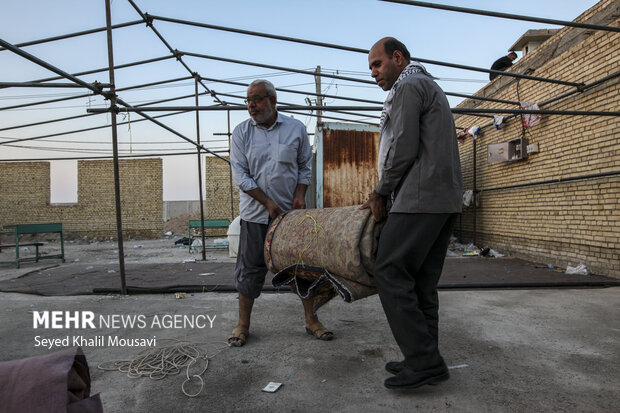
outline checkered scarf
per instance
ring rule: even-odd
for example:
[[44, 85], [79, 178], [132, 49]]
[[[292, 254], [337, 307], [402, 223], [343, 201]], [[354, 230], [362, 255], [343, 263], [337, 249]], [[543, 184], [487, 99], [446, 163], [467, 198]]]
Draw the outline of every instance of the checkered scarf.
[[395, 86], [403, 79], [414, 73], [422, 72], [427, 75], [433, 77], [427, 71], [420, 63], [416, 61], [412, 61], [401, 73], [392, 87], [389, 92], [384, 104], [383, 109], [381, 115], [380, 124], [380, 128], [382, 129], [387, 116], [387, 108], [385, 103], [391, 102], [395, 90]]

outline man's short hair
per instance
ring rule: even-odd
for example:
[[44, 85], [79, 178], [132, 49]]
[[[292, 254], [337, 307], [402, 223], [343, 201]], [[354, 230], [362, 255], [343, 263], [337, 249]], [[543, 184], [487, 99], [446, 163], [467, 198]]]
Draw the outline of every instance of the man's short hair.
[[409, 61], [411, 60], [411, 56], [405, 45], [401, 42], [394, 38], [388, 38], [384, 43], [384, 49], [386, 54], [391, 58], [396, 50], [400, 51], [403, 55], [406, 60]]
[[513, 55], [514, 55], [516, 59], [517, 55], [516, 52], [512, 51], [508, 53], [508, 56]]
[[277, 98], [277, 95], [275, 87], [270, 81], [262, 79], [258, 79], [251, 82], [251, 83], [248, 87], [248, 89], [254, 86], [262, 84], [265, 86], [265, 89], [268, 96], [272, 96]]

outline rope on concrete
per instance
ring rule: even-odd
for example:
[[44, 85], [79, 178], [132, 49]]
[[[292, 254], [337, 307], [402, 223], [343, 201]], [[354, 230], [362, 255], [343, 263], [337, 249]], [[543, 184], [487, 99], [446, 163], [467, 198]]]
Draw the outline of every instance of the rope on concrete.
[[[148, 377], [153, 380], [161, 380], [170, 375], [179, 374], [184, 368], [186, 377], [181, 386], [182, 392], [189, 397], [197, 397], [205, 387], [203, 376], [208, 367], [209, 360], [226, 348], [231, 346], [227, 343], [221, 342], [226, 345], [221, 347], [212, 355], [208, 355], [207, 351], [200, 347], [214, 343], [201, 343], [185, 341], [174, 339], [162, 339], [159, 341], [171, 341], [171, 344], [142, 351], [138, 356], [130, 360], [116, 360], [100, 363], [97, 368], [104, 371], [121, 371], [131, 378]], [[191, 395], [184, 387], [193, 381], [199, 381], [200, 389]], [[203, 365], [199, 372], [189, 373], [197, 365]]]

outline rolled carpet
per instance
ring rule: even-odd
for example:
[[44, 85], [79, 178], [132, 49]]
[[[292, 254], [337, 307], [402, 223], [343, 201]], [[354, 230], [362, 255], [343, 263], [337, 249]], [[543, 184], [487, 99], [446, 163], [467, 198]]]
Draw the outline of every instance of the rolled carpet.
[[291, 210], [273, 220], [269, 227], [265, 244], [265, 260], [270, 271], [275, 274], [272, 282], [275, 287], [289, 284], [302, 299], [315, 299], [315, 310], [336, 295], [340, 295], [346, 302], [351, 302], [377, 293], [372, 277], [379, 235], [382, 225], [377, 223], [372, 216], [370, 209], [360, 210], [358, 206], [318, 209]]

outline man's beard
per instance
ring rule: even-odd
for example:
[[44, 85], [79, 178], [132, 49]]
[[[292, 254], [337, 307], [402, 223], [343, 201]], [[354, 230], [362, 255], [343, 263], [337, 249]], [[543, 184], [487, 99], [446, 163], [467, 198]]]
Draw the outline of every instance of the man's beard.
[[267, 106], [264, 111], [252, 117], [255, 122], [259, 124], [262, 124], [269, 120], [273, 115], [275, 111], [273, 107], [271, 106]]

